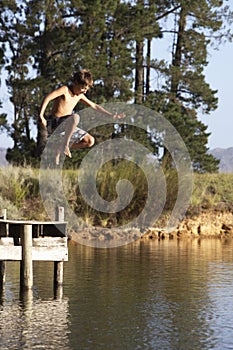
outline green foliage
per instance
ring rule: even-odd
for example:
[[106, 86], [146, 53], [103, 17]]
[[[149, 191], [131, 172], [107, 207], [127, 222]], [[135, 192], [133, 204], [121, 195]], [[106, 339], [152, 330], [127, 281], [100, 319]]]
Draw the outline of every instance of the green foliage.
[[[8, 159], [14, 164], [22, 164], [26, 162], [35, 165], [46, 141], [46, 134], [40, 132], [38, 124], [38, 112], [43, 97], [53, 89], [62, 84], [67, 84], [75, 71], [80, 68], [90, 68], [95, 79], [95, 87], [88, 96], [98, 103], [114, 101], [132, 101], [136, 95], [136, 101], [165, 114], [179, 132], [187, 144], [195, 170], [200, 172], [217, 171], [217, 163], [208, 153], [207, 143], [209, 135], [206, 131], [206, 127], [197, 118], [201, 112], [208, 114], [217, 108], [216, 91], [211, 89], [203, 73], [207, 63], [208, 45], [231, 38], [228, 29], [232, 19], [232, 13], [222, 0], [181, 1], [159, 0], [155, 2], [133, 1], [120, 1], [66, 0], [62, 1], [46, 0], [29, 0], [25, 2], [16, 0], [12, 1], [2, 1], [0, 12], [0, 31], [2, 40], [0, 46], [0, 60], [8, 74], [6, 81], [14, 109], [12, 125], [8, 126], [4, 115], [0, 119], [0, 128], [7, 127], [15, 146], [8, 153]], [[170, 33], [171, 61], [152, 59], [150, 54], [151, 44], [163, 38], [163, 32]], [[160, 144], [145, 135], [145, 143], [156, 152]], [[157, 84], [158, 88], [150, 87], [151, 76], [155, 71], [161, 79]], [[37, 141], [33, 139], [31, 129], [38, 127]], [[127, 134], [132, 136], [132, 128], [126, 128], [120, 132]], [[77, 164], [81, 159], [84, 151], [75, 156]], [[71, 162], [66, 162], [67, 167], [75, 165]]]
[[[207, 131], [207, 127], [201, 121], [197, 119], [195, 111], [190, 109], [186, 108], [176, 101], [169, 101], [167, 104], [165, 100], [161, 107], [160, 111], [167, 120], [176, 128], [177, 132], [181, 135], [184, 142], [189, 152], [189, 153], [194, 171], [199, 172], [210, 172], [210, 173], [218, 171], [219, 160], [216, 160], [212, 155], [208, 154], [208, 149], [206, 145], [210, 134]], [[161, 144], [164, 142], [161, 140]]]
[[21, 138], [17, 145], [13, 146], [15, 147], [7, 150], [6, 158], [8, 162], [15, 166], [23, 166], [27, 165], [34, 166], [34, 167], [39, 165], [39, 159], [35, 158], [36, 152], [36, 146], [34, 140], [30, 141], [24, 138]]

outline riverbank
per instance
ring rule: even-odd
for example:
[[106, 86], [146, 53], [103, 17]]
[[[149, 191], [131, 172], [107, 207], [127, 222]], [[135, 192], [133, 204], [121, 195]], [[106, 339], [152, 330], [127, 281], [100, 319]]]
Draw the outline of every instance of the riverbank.
[[166, 229], [156, 228], [150, 228], [146, 234], [141, 237], [143, 239], [172, 239], [179, 238], [177, 239], [192, 238], [220, 238], [233, 237], [233, 212], [230, 211], [226, 212], [220, 212], [212, 210], [208, 210], [207, 212], [204, 212], [192, 217], [185, 217], [179, 224], [176, 229], [171, 232], [167, 232]]
[[233, 237], [233, 212], [229, 211], [228, 212], [212, 210], [209, 210], [192, 217], [186, 217], [178, 224], [177, 228], [171, 231], [163, 227], [150, 227], [143, 235], [138, 229], [134, 229], [124, 230], [116, 228], [107, 228], [99, 227], [85, 228], [71, 232], [70, 237], [73, 240], [83, 244], [91, 244], [95, 242], [95, 244], [100, 244], [108, 242], [116, 242], [124, 244], [135, 240], [150, 240], [173, 239], [185, 239], [208, 238], [213, 238], [224, 239]]
[[[62, 175], [63, 188], [66, 200], [71, 210], [78, 222], [74, 225], [65, 212], [66, 219], [69, 223], [68, 234], [74, 239], [84, 243], [90, 240], [104, 241], [121, 240], [150, 239], [164, 239], [212, 237], [229, 237], [233, 235], [233, 174], [194, 174], [193, 180], [193, 190], [188, 209], [184, 218], [172, 232], [166, 229], [166, 217], [168, 221], [176, 199], [176, 183], [172, 172], [167, 176], [168, 192], [164, 210], [157, 222], [144, 234], [140, 230], [132, 229], [124, 231], [118, 228], [130, 222], [132, 218], [136, 217], [144, 207], [147, 196], [147, 186], [142, 186], [141, 175], [135, 177], [135, 169], [124, 166], [124, 178], [128, 177], [133, 184], [135, 192], [133, 203], [120, 213], [99, 213], [84, 202], [79, 190], [77, 178], [77, 170], [63, 170]], [[0, 194], [1, 208], [6, 208], [9, 219], [39, 220], [43, 221], [52, 219], [46, 210], [40, 195], [40, 188], [39, 173], [38, 169], [14, 167], [0, 168]], [[108, 201], [114, 200], [116, 195], [116, 184], [119, 178], [113, 176], [113, 171], [109, 179], [107, 175], [109, 168], [101, 170], [98, 182], [101, 187], [99, 191], [101, 197]], [[54, 207], [56, 203], [51, 202], [51, 210], [54, 214]], [[117, 170], [122, 175], [122, 169]]]

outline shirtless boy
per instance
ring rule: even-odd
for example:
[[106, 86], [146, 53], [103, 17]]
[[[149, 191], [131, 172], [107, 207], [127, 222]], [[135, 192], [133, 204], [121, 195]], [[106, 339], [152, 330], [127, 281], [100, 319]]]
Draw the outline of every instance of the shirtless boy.
[[48, 94], [43, 100], [40, 110], [40, 119], [43, 126], [47, 127], [47, 121], [44, 116], [46, 108], [50, 101], [54, 101], [51, 112], [54, 127], [56, 127], [62, 123], [64, 123], [64, 130], [65, 132], [64, 141], [62, 145], [62, 149], [59, 149], [56, 158], [56, 163], [59, 164], [60, 153], [63, 152], [67, 156], [71, 158], [70, 146], [71, 137], [76, 141], [72, 144], [71, 148], [84, 148], [93, 146], [95, 141], [93, 136], [89, 134], [85, 131], [77, 127], [79, 120], [78, 114], [73, 113], [73, 109], [80, 100], [93, 109], [99, 112], [115, 118], [124, 118], [124, 113], [119, 114], [117, 113], [113, 114], [97, 104], [88, 99], [85, 95], [88, 90], [93, 86], [93, 81], [91, 72], [85, 68], [74, 74], [71, 85], [69, 86], [64, 85]]

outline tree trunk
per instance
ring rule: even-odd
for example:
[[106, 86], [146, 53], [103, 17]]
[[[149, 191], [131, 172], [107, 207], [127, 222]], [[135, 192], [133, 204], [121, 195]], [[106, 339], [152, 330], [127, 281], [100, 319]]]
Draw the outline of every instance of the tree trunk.
[[186, 10], [183, 6], [180, 11], [180, 16], [178, 26], [178, 31], [176, 43], [175, 47], [175, 51], [173, 54], [172, 66], [173, 71], [171, 79], [171, 98], [174, 99], [177, 97], [178, 91], [178, 87], [180, 79], [180, 71], [182, 55], [182, 51], [183, 43], [182, 43], [185, 30], [186, 22]]
[[148, 95], [150, 91], [150, 68], [151, 52], [151, 41], [149, 38], [147, 41], [147, 53], [146, 70], [146, 95]]
[[143, 41], [141, 41], [136, 43], [136, 67], [135, 86], [135, 103], [138, 104], [142, 104], [144, 96], [144, 77], [143, 58]]

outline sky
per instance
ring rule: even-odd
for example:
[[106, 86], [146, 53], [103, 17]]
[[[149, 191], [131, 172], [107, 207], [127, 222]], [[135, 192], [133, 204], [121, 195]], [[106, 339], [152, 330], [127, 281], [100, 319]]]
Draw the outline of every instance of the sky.
[[209, 60], [209, 64], [206, 70], [206, 79], [209, 83], [212, 89], [218, 90], [217, 97], [218, 95], [218, 108], [208, 116], [202, 116], [201, 121], [206, 125], [208, 125], [208, 132], [211, 132], [209, 139], [208, 145], [210, 149], [217, 148], [217, 147], [224, 148], [233, 147], [233, 117], [232, 113], [233, 107], [233, 87], [232, 89], [233, 81], [233, 43], [228, 43], [219, 47], [219, 51], [212, 51]]
[[[208, 140], [208, 145], [209, 149], [220, 148], [226, 148], [233, 147], [233, 112], [232, 114], [233, 106], [233, 87], [232, 89], [233, 81], [233, 42], [220, 45], [219, 50], [210, 50], [208, 59], [209, 63], [205, 70], [206, 81], [210, 84], [211, 89], [218, 90], [217, 96], [219, 100], [218, 103], [218, 108], [213, 112], [208, 115], [201, 115], [200, 119], [204, 124], [208, 126], [207, 132], [211, 133]], [[3, 103], [3, 107], [0, 111], [2, 113], [6, 112], [12, 119], [13, 110], [9, 101], [9, 96], [3, 81], [4, 77], [1, 78], [0, 95], [0, 99]], [[13, 143], [10, 137], [1, 133], [0, 136], [0, 147], [6, 148], [8, 147], [12, 147]], [[230, 0], [228, 3], [233, 10], [233, 0]]]

